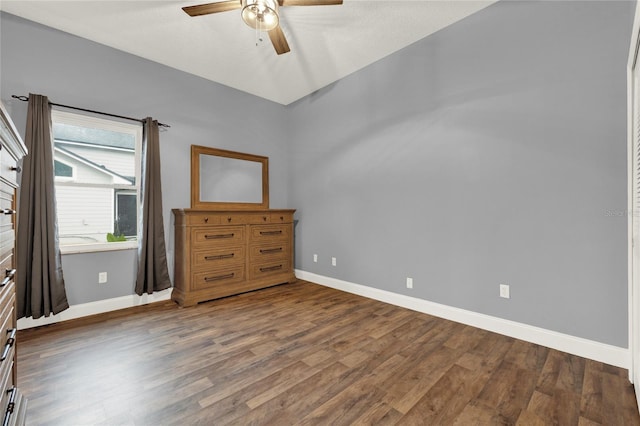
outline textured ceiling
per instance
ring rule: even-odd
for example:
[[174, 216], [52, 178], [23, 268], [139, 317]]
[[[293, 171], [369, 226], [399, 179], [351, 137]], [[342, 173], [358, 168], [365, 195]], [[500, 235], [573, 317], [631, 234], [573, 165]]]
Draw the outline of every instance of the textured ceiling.
[[0, 8], [4, 11], [246, 92], [285, 105], [289, 104], [461, 19], [495, 2], [491, 1], [443, 0], [436, 1], [414, 0], [344, 0], [343, 6], [293, 6], [280, 8], [281, 26], [291, 48], [291, 53], [276, 55], [267, 35], [263, 35], [263, 42], [259, 41], [256, 32], [242, 22], [239, 10], [191, 18], [182, 11], [181, 7], [204, 3], [208, 1], [143, 0], [131, 1], [62, 1], [0, 0]]

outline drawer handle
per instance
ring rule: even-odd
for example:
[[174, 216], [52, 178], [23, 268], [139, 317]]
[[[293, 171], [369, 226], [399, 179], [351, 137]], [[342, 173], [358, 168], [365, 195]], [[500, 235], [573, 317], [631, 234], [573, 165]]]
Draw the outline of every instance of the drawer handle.
[[267, 254], [271, 253], [282, 252], [283, 248], [281, 247], [277, 248], [269, 249], [260, 249], [260, 253], [263, 254]]
[[267, 221], [267, 217], [265, 216], [263, 216], [263, 221]]
[[268, 267], [261, 267], [260, 270], [262, 272], [267, 272], [272, 271], [279, 270], [283, 268], [283, 266], [281, 263], [280, 265]]
[[233, 218], [229, 217], [227, 219], [229, 223], [233, 220], [231, 219]]
[[234, 237], [234, 233], [230, 233], [232, 234], [221, 234], [209, 235], [205, 235], [205, 239], [217, 239], [232, 238]]
[[209, 219], [208, 217], [205, 217], [204, 220], [205, 223], [208, 223]]
[[19, 173], [23, 172], [22, 171], [21, 167], [19, 166], [13, 166], [9, 169], [12, 171], [15, 171]]
[[205, 260], [218, 260], [232, 258], [234, 257], [234, 253], [230, 253], [230, 254], [219, 255], [209, 256], [205, 256]]
[[275, 231], [262, 231], [261, 230], [260, 235], [277, 235], [282, 234], [283, 231], [282, 230], [279, 230]]
[[231, 273], [229, 274], [211, 277], [206, 277], [204, 278], [205, 282], [210, 282], [215, 281], [232, 278], [235, 276], [235, 273]]
[[7, 269], [6, 272], [5, 277], [1, 283], [0, 282], [0, 287], [4, 287], [5, 286], [11, 282], [15, 275], [16, 271], [16, 269]]
[[15, 341], [15, 337], [17, 332], [17, 328], [13, 328], [13, 329], [6, 330], [9, 335], [9, 336], [5, 345], [1, 356], [0, 357], [0, 362], [5, 360], [8, 356], [9, 352]]
[[3, 209], [3, 215], [9, 215], [16, 214], [16, 210], [11, 209], [7, 208]]
[[10, 423], [10, 419], [12, 414], [13, 414], [15, 407], [15, 400], [17, 396], [17, 389], [15, 386], [10, 389], [6, 391], [6, 392], [10, 394], [9, 399], [7, 405], [7, 407], [3, 421], [3, 426], [8, 426]]

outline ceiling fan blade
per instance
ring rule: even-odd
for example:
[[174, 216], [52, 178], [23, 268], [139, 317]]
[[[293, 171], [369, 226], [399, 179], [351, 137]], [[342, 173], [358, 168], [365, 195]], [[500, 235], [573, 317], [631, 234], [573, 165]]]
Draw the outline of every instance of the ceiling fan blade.
[[282, 30], [279, 25], [277, 27], [269, 31], [268, 34], [275, 49], [278, 55], [280, 55], [289, 52], [290, 50], [288, 43]]
[[280, 6], [309, 6], [330, 5], [339, 5], [343, 4], [343, 0], [279, 0]]
[[226, 1], [183, 7], [182, 10], [192, 17], [228, 11], [241, 8], [241, 0], [226, 0]]

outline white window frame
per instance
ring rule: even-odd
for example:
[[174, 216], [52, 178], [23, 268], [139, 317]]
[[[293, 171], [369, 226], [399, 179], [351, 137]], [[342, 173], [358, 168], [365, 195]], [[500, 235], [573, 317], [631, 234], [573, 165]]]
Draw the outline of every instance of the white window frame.
[[[136, 177], [134, 185], [137, 197], [138, 205], [138, 209], [140, 209], [141, 158], [143, 129], [141, 123], [136, 123], [117, 121], [114, 119], [106, 119], [93, 116], [57, 110], [52, 110], [51, 117], [53, 123], [62, 123], [77, 126], [101, 129], [130, 134], [135, 137], [135, 171]], [[115, 242], [95, 243], [71, 245], [61, 245], [60, 250], [61, 254], [69, 254], [124, 250], [137, 249], [138, 245], [138, 241], [126, 241], [122, 242]], [[115, 208], [112, 212], [112, 219], [115, 212]]]

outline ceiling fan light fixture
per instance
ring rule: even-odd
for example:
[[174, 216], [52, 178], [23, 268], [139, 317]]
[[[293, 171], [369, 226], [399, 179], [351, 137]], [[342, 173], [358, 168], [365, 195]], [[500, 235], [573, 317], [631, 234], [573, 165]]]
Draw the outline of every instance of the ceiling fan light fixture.
[[277, 0], [242, 0], [242, 20], [250, 27], [262, 31], [269, 31], [277, 27], [279, 23], [278, 8], [278, 4]]

